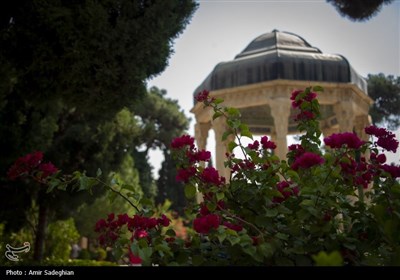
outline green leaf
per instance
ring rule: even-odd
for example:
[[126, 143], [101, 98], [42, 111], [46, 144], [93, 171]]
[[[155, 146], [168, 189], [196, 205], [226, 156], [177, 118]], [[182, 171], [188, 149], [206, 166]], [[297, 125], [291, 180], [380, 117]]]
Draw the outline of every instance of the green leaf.
[[266, 227], [270, 225], [270, 219], [264, 216], [257, 216], [255, 219], [256, 225], [263, 227]]
[[192, 261], [193, 265], [197, 266], [201, 265], [204, 261], [204, 258], [200, 255], [195, 255], [193, 256], [192, 257]]
[[172, 229], [168, 229], [166, 233], [164, 233], [168, 236], [175, 237], [176, 236], [176, 232]]
[[231, 230], [233, 229], [226, 228], [225, 233], [231, 236], [239, 237], [238, 236], [238, 235], [237, 231]]
[[275, 236], [280, 239], [283, 240], [288, 240], [289, 238], [290, 237], [286, 234], [278, 232]]
[[395, 185], [397, 184], [393, 185], [391, 189], [393, 193], [400, 194], [400, 184]]
[[221, 140], [224, 141], [228, 138], [228, 136], [232, 135], [234, 133], [230, 130], [228, 130], [224, 132]]
[[115, 192], [109, 192], [108, 195], [109, 200], [111, 204], [114, 203], [114, 202], [118, 196]]
[[305, 253], [305, 251], [304, 246], [298, 246], [294, 247], [288, 250], [292, 253], [300, 255], [304, 255]]
[[287, 176], [292, 179], [296, 182], [299, 182], [300, 180], [300, 178], [297, 172], [293, 170], [287, 170], [286, 173]]
[[257, 251], [258, 251], [264, 256], [268, 257], [272, 256], [274, 250], [273, 249], [271, 245], [272, 244], [267, 243], [263, 243], [258, 246], [257, 247]]
[[252, 133], [248, 130], [242, 130], [240, 133], [242, 137], [247, 137], [251, 139], [253, 139], [253, 137]]
[[86, 190], [91, 191], [91, 188], [98, 183], [96, 179], [94, 178], [88, 177], [84, 175], [82, 175], [79, 179], [79, 187], [78, 191], [82, 191]]
[[228, 126], [235, 129], [239, 127], [241, 124], [241, 123], [240, 119], [228, 119], [227, 122]]
[[339, 252], [337, 251], [333, 251], [332, 253], [328, 254], [326, 252], [322, 251], [317, 254], [318, 255], [313, 255], [312, 257], [315, 262], [316, 266], [339, 266], [343, 265], [343, 259]]
[[146, 238], [141, 238], [137, 240], [137, 243], [140, 248], [145, 248], [149, 247], [149, 246], [148, 242]]
[[292, 212], [292, 210], [291, 210], [283, 205], [284, 204], [281, 204], [276, 207], [276, 208], [280, 214], [291, 214]]
[[240, 112], [237, 108], [229, 107], [231, 108], [227, 108], [226, 110], [229, 115], [233, 117], [240, 116]]
[[224, 102], [224, 99], [220, 98], [217, 98], [213, 100], [212, 103], [216, 104], [216, 105]]
[[124, 251], [122, 247], [117, 247], [113, 249], [113, 256], [117, 259], [121, 259], [125, 252]]
[[351, 250], [356, 250], [356, 245], [351, 243], [343, 243], [342, 245], [347, 248]]
[[180, 252], [176, 258], [177, 263], [180, 264], [186, 264], [188, 260], [189, 256], [189, 254], [185, 252]]
[[253, 139], [253, 136], [249, 129], [248, 125], [242, 123], [239, 127], [240, 133], [242, 137], [247, 137], [251, 139]]
[[398, 223], [396, 219], [392, 219], [390, 220], [386, 220], [383, 226], [383, 230], [385, 234], [388, 238], [391, 242], [392, 240], [392, 239], [397, 237], [398, 228]]
[[280, 160], [280, 159], [277, 155], [273, 155], [271, 156], [270, 157], [270, 162], [279, 162]]
[[223, 115], [221, 112], [215, 112], [212, 117], [213, 121], [214, 120]]
[[253, 257], [254, 257], [256, 253], [256, 249], [257, 250], [255, 246], [245, 246], [244, 248], [243, 246], [243, 251], [247, 254]]
[[310, 212], [309, 214], [306, 210], [302, 209], [298, 211], [297, 210], [296, 215], [299, 219], [300, 220], [305, 220], [309, 218], [310, 216]]
[[52, 190], [60, 185], [60, 180], [56, 179], [53, 179], [49, 182], [48, 187], [46, 192], [48, 193], [52, 191]]
[[228, 147], [228, 151], [230, 152], [234, 151], [232, 150], [238, 146], [238, 144], [237, 144], [233, 141], [231, 141], [230, 143], [229, 141]]
[[144, 265], [150, 265], [151, 263], [151, 257], [153, 250], [151, 247], [147, 247], [145, 248], [141, 248], [143, 249], [139, 250], [139, 256], [142, 260]]
[[307, 200], [303, 200], [300, 204], [302, 206], [314, 206], [314, 202], [312, 200], [306, 199]]
[[163, 255], [163, 253], [167, 255], [171, 256], [173, 255], [170, 248], [166, 243], [167, 242], [164, 242], [160, 244], [157, 244], [154, 248], [156, 252], [157, 250], [158, 254]]
[[137, 242], [135, 239], [134, 243], [133, 241], [130, 247], [131, 252], [135, 255], [138, 255], [139, 253], [140, 248], [139, 247]]
[[132, 191], [135, 191], [135, 186], [128, 184], [124, 184], [120, 186], [122, 187], [120, 188]]
[[225, 194], [221, 192], [217, 192], [219, 193], [216, 193], [217, 200], [222, 200], [225, 196]]
[[150, 208], [153, 204], [153, 201], [151, 199], [144, 197], [140, 200], [140, 204], [143, 206], [150, 206]]
[[377, 205], [372, 208], [372, 212], [373, 212], [375, 216], [378, 221], [382, 221], [385, 214], [385, 208], [381, 205]]
[[188, 184], [190, 185], [186, 185], [184, 189], [185, 194], [186, 198], [190, 199], [194, 197], [195, 197], [197, 191], [195, 186]]
[[313, 89], [313, 91], [321, 92], [324, 91], [323, 87], [321, 86], [314, 86]]
[[226, 233], [221, 233], [217, 235], [217, 237], [220, 243], [224, 243], [223, 242], [226, 238], [227, 237]]
[[236, 244], [240, 243], [240, 238], [237, 236], [227, 236], [226, 240], [227, 239], [230, 243], [232, 247], [233, 246]]
[[271, 208], [273, 209], [268, 209], [268, 211], [266, 211], [265, 216], [268, 217], [276, 217], [278, 214], [278, 210], [275, 208]]
[[210, 212], [212, 212], [216, 210], [217, 206], [216, 204], [211, 202], [207, 202], [206, 204], [207, 208]]

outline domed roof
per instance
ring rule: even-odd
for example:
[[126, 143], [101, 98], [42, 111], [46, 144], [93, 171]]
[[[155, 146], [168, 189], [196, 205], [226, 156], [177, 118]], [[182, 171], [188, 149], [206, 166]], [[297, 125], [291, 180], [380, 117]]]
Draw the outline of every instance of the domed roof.
[[247, 85], [280, 79], [292, 80], [330, 82], [341, 83], [352, 83], [359, 87], [363, 92], [367, 93], [367, 85], [365, 80], [352, 68], [347, 59], [340, 55], [322, 53], [319, 49], [312, 46], [300, 36], [289, 32], [282, 32], [274, 29], [272, 32], [264, 34], [256, 38], [239, 54], [231, 61], [219, 63], [203, 82], [196, 90], [194, 94], [206, 89], [210, 91]]
[[280, 32], [276, 29], [271, 32], [264, 34], [256, 38], [239, 54], [234, 59], [238, 58], [251, 55], [258, 53], [279, 49], [280, 50], [307, 52], [322, 53], [319, 49], [313, 47], [301, 37], [292, 33], [286, 32]]

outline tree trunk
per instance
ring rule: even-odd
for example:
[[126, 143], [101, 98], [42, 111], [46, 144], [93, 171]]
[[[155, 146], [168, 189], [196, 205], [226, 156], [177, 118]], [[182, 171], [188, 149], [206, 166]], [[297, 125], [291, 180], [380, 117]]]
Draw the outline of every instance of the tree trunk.
[[46, 195], [44, 190], [40, 190], [38, 196], [39, 214], [36, 235], [34, 250], [34, 260], [39, 262], [42, 261], [44, 253], [44, 242], [46, 237], [46, 233], [48, 214], [48, 207], [45, 199]]

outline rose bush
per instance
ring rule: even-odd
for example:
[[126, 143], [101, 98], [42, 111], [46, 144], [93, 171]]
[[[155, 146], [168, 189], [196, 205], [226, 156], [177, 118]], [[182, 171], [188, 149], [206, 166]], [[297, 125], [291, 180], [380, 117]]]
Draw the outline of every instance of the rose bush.
[[[400, 183], [400, 166], [386, 164], [385, 151], [397, 152], [398, 142], [390, 131], [372, 126], [366, 127], [365, 132], [371, 136], [369, 141], [363, 141], [354, 133], [348, 132], [334, 134], [324, 138], [325, 148], [321, 147], [319, 123], [320, 112], [317, 94], [323, 88], [316, 87], [293, 91], [291, 98], [293, 107], [297, 112], [298, 130], [303, 133], [300, 138], [300, 143], [288, 147], [287, 159], [279, 159], [274, 153], [276, 146], [266, 135], [246, 146], [242, 144], [242, 137], [253, 138], [247, 125], [241, 122], [240, 110], [221, 107], [223, 100], [212, 98], [206, 90], [197, 95], [197, 100], [214, 109], [214, 118], [225, 118], [228, 128], [221, 141], [235, 137], [235, 141], [229, 142], [225, 165], [230, 171], [230, 178], [223, 178], [215, 168], [207, 164], [210, 160], [211, 152], [196, 149], [192, 136], [184, 135], [171, 143], [171, 151], [177, 162], [177, 180], [185, 183], [185, 194], [188, 199], [187, 216], [191, 221], [185, 237], [178, 237], [170, 224], [171, 220], [145, 200], [135, 201], [129, 187], [116, 181], [106, 183], [100, 180], [101, 172], [94, 178], [78, 172], [66, 179], [59, 172], [48, 178], [49, 190], [66, 188], [71, 184], [81, 190], [90, 189], [97, 184], [101, 184], [131, 203], [137, 212], [132, 218], [125, 214], [115, 215], [111, 213], [108, 217], [97, 222], [95, 229], [99, 234], [99, 244], [112, 247], [116, 256], [133, 264], [152, 265], [346, 265], [400, 265]], [[197, 191], [203, 194], [203, 202], [197, 203], [195, 199]], [[235, 156], [234, 152], [242, 153], [241, 157]]]

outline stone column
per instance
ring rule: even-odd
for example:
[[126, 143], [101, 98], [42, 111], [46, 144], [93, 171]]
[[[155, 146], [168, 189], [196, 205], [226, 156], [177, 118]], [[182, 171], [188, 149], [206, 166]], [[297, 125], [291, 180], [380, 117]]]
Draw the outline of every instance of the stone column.
[[214, 130], [215, 134], [215, 139], [216, 149], [215, 153], [216, 163], [216, 168], [219, 172], [220, 175], [225, 177], [228, 181], [230, 177], [230, 172], [229, 168], [225, 168], [224, 163], [224, 162], [226, 158], [226, 152], [228, 151], [227, 146], [229, 142], [234, 141], [234, 136], [230, 136], [224, 141], [222, 141], [222, 137], [225, 132], [226, 130], [227, 132], [228, 127], [226, 123], [226, 119], [223, 117], [219, 117], [212, 122], [212, 126]]
[[[195, 131], [195, 138], [198, 149], [201, 150], [206, 149], [208, 136], [209, 131], [211, 127], [211, 123], [209, 122], [205, 123], [201, 123], [197, 122], [194, 127]], [[203, 202], [203, 195], [198, 190], [196, 194], [196, 199], [197, 203], [199, 203]], [[202, 167], [205, 167], [205, 162], [200, 163]]]
[[271, 114], [274, 120], [274, 129], [271, 136], [272, 140], [276, 143], [277, 147], [274, 153], [281, 159], [286, 159], [287, 149], [287, 139], [286, 139], [288, 132], [288, 126], [290, 113], [291, 103], [289, 98], [283, 97], [281, 98], [269, 99], [270, 110], [271, 108]]
[[372, 123], [369, 116], [367, 114], [365, 115], [360, 115], [356, 117], [355, 116], [354, 126], [354, 130], [358, 137], [363, 140], [366, 141], [369, 139], [369, 135], [365, 133], [365, 132], [364, 128], [368, 126]]
[[195, 127], [195, 138], [197, 146], [199, 150], [206, 149], [208, 136], [208, 133], [211, 127], [211, 123], [209, 122], [207, 123], [196, 123], [194, 129]]
[[338, 103], [334, 105], [334, 110], [339, 126], [340, 133], [341, 132], [352, 132], [354, 128], [354, 124], [355, 114], [353, 106], [353, 103], [351, 99], [346, 99], [348, 100], [342, 100]]

